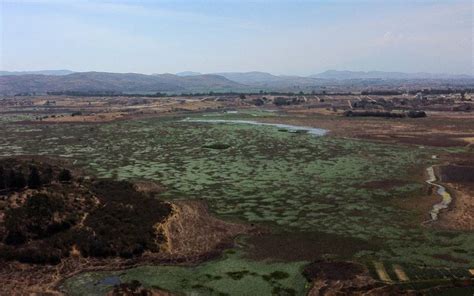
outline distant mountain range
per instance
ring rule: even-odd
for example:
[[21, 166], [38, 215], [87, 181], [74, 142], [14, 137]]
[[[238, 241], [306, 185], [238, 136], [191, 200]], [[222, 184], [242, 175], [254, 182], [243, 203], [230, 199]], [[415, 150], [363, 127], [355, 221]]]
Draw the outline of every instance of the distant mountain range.
[[40, 75], [36, 74], [4, 76], [0, 76], [0, 94], [9, 95], [21, 93], [28, 93], [67, 92], [112, 92], [135, 93], [176, 92], [222, 90], [240, 89], [242, 85], [218, 75], [205, 75], [187, 76], [183, 77], [171, 74], [149, 75], [130, 73], [83, 72], [79, 72], [66, 75]]
[[361, 71], [345, 71], [330, 70], [317, 74], [308, 76], [312, 78], [329, 79], [336, 79], [340, 80], [355, 79], [468, 79], [473, 77], [468, 75], [443, 74], [423, 73], [425, 72], [413, 73], [394, 72], [372, 71], [365, 72]]
[[279, 76], [264, 72], [227, 72], [208, 74], [188, 71], [175, 74], [157, 74], [149, 75], [133, 73], [75, 72], [68, 70], [46, 70], [42, 71], [32, 71], [16, 72], [0, 71], [0, 95], [12, 95], [20, 93], [73, 92], [107, 92], [126, 93], [189, 92], [228, 91], [243, 91], [263, 89], [268, 90], [283, 90], [294, 91], [322, 87], [328, 85], [352, 85], [357, 84], [366, 86], [371, 84], [378, 85], [387, 81], [421, 81], [425, 80], [454, 81], [468, 81], [469, 86], [474, 84], [474, 77], [467, 75], [433, 74], [427, 73], [410, 73], [371, 71], [367, 72], [351, 71], [341, 71], [331, 70], [306, 77], [296, 76]]
[[271, 73], [252, 71], [254, 72], [230, 72], [214, 73], [224, 77], [228, 79], [242, 84], [246, 84], [250, 85], [257, 84], [268, 83], [281, 82], [284, 78], [270, 74]]
[[[347, 71], [329, 70], [324, 72], [307, 76], [275, 75], [265, 72], [251, 71], [253, 72], [225, 72], [211, 73], [213, 74], [222, 76], [228, 79], [242, 84], [251, 85], [258, 85], [272, 83], [314, 83], [314, 79], [344, 80], [363, 79], [389, 79], [393, 80], [416, 79], [469, 79], [474, 77], [469, 75], [459, 74], [435, 74], [422, 72], [416, 73], [391, 72], [375, 71], [370, 71], [366, 72], [360, 71]], [[188, 76], [201, 75], [201, 73], [197, 72], [186, 71], [175, 74], [181, 76]]]
[[66, 75], [74, 73], [74, 71], [68, 70], [40, 70], [38, 71], [0, 71], [0, 76], [15, 75], [26, 75], [30, 74], [45, 75], [53, 75], [57, 76]]
[[[202, 75], [202, 73], [190, 71], [183, 71], [185, 72], [180, 72], [175, 74], [175, 75], [184, 77], [185, 76], [193, 76]], [[155, 75], [157, 75], [156, 73]]]

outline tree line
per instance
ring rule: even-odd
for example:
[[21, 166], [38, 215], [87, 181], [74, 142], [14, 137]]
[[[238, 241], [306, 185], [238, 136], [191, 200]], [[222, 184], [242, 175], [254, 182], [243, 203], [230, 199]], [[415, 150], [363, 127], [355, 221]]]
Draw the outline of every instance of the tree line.
[[52, 167], [47, 167], [41, 174], [37, 166], [33, 165], [29, 165], [29, 172], [26, 174], [22, 168], [14, 168], [6, 169], [2, 166], [0, 166], [0, 192], [5, 192], [19, 190], [23, 189], [27, 187], [31, 189], [37, 189], [44, 185], [50, 184], [52, 181], [56, 180], [60, 182], [68, 182], [72, 180], [72, 176], [70, 171], [66, 169], [62, 169], [59, 173], [55, 179], [54, 174]]

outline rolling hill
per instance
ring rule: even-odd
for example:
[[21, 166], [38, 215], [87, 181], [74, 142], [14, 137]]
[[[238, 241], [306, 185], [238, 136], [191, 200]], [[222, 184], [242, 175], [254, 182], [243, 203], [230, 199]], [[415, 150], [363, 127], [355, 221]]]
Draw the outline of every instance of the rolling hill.
[[237, 90], [243, 87], [241, 84], [229, 80], [221, 76], [208, 74], [182, 77], [171, 74], [149, 75], [130, 73], [83, 72], [60, 76], [56, 75], [40, 75], [36, 74], [20, 75], [0, 76], [0, 94], [7, 95], [12, 95], [20, 93], [36, 93], [59, 92], [73, 91], [78, 92], [112, 92], [135, 93], [172, 92], [181, 92], [202, 91], [211, 89], [223, 91], [228, 90]]
[[[460, 75], [369, 71], [371, 72], [329, 70], [321, 73], [305, 77], [297, 76], [274, 75], [266, 72], [227, 72], [208, 74], [187, 71], [174, 74], [157, 74], [149, 75], [133, 73], [85, 72], [76, 72], [65, 74], [67, 70], [46, 70], [48, 71], [32, 72], [0, 72], [4, 73], [17, 73], [12, 75], [0, 75], [0, 95], [10, 95], [30, 93], [43, 94], [50, 92], [110, 93], [140, 93], [145, 94], [161, 92], [176, 93], [205, 92], [227, 92], [232, 91], [243, 92], [264, 90], [269, 91], [289, 91], [293, 92], [306, 91], [321, 91], [327, 88], [340, 89], [349, 87], [353, 89], [363, 90], [371, 86], [390, 88], [397, 88], [402, 82], [405, 87], [419, 88], [424, 87], [472, 87], [474, 83], [474, 77], [467, 75]], [[20, 74], [22, 73], [36, 73], [34, 74]]]

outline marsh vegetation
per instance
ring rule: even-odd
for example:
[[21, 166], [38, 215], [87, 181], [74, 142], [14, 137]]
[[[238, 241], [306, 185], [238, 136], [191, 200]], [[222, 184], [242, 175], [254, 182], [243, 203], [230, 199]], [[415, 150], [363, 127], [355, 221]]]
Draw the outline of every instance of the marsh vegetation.
[[[146, 199], [119, 180], [149, 180], [158, 182], [166, 188], [160, 196], [165, 199], [204, 199], [217, 217], [268, 227], [272, 233], [243, 239], [237, 252], [193, 268], [185, 267], [145, 266], [121, 272], [86, 273], [70, 279], [62, 286], [70, 293], [100, 294], [113, 288], [111, 284], [94, 284], [111, 275], [117, 275], [123, 283], [138, 279], [145, 287], [156, 286], [170, 291], [238, 294], [243, 287], [251, 286], [260, 291], [303, 294], [307, 286], [302, 271], [304, 266], [314, 260], [354, 260], [369, 267], [369, 273], [377, 278], [374, 261], [390, 266], [397, 263], [405, 270], [419, 266], [458, 268], [465, 271], [472, 265], [474, 237], [468, 233], [449, 233], [419, 224], [429, 216], [429, 209], [421, 213], [416, 208], [418, 197], [428, 195], [430, 189], [421, 172], [438, 161], [431, 156], [462, 152], [465, 148], [441, 148], [425, 146], [391, 144], [329, 136], [317, 137], [311, 133], [281, 132], [282, 124], [247, 124], [246, 121], [263, 122], [279, 117], [272, 112], [257, 112], [197, 114], [185, 122], [182, 117], [155, 118], [113, 122], [96, 125], [81, 124], [35, 125], [4, 124], [0, 134], [0, 154], [4, 156], [25, 154], [56, 155], [72, 161], [91, 175], [117, 181], [96, 184], [89, 188], [104, 206], [91, 212], [84, 221], [87, 226], [98, 231], [94, 238], [101, 246], [99, 254], [91, 245], [81, 247], [83, 252], [92, 256], [132, 256], [153, 248], [148, 239], [150, 225], [155, 224], [154, 207], [168, 211], [156, 201]], [[111, 244], [119, 234], [127, 238]], [[122, 207], [124, 197], [133, 207]], [[396, 277], [389, 268], [389, 277]], [[271, 246], [275, 252], [265, 252]], [[282, 116], [285, 122], [292, 118]], [[123, 222], [123, 217], [133, 217]]]

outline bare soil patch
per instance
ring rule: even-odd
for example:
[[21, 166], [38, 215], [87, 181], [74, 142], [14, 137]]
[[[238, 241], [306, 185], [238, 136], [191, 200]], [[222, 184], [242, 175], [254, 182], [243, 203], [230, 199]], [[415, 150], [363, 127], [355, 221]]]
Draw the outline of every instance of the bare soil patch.
[[198, 201], [175, 201], [173, 204], [173, 214], [164, 224], [157, 226], [162, 228], [167, 238], [166, 242], [162, 246], [163, 251], [173, 257], [179, 257], [188, 258], [192, 260], [205, 254], [208, 256], [216, 255], [225, 248], [232, 246], [234, 238], [238, 235], [247, 233], [251, 231], [252, 227], [242, 224], [238, 224], [221, 220], [211, 216], [205, 203]]
[[470, 183], [474, 182], [474, 166], [454, 165], [450, 164], [450, 165], [441, 166], [439, 169], [439, 174], [442, 182], [470, 182]]
[[452, 156], [449, 164], [438, 166], [436, 172], [439, 179], [446, 187], [454, 198], [448, 210], [442, 212], [434, 227], [450, 230], [474, 231], [474, 159], [472, 153], [459, 153]]
[[284, 110], [289, 114], [294, 115], [290, 118], [279, 117], [275, 119], [271, 118], [264, 119], [268, 122], [273, 122], [277, 120], [282, 123], [323, 128], [329, 130], [329, 136], [356, 138], [392, 143], [399, 143], [413, 145], [422, 145], [438, 147], [464, 147], [469, 145], [469, 139], [474, 136], [474, 119], [469, 114], [461, 115], [455, 112], [428, 112], [428, 118], [409, 119], [383, 118], [347, 118], [337, 114], [327, 115], [316, 113], [303, 109], [294, 109], [290, 110]]
[[447, 186], [454, 197], [449, 209], [441, 214], [439, 220], [435, 225], [441, 228], [451, 230], [461, 230], [470, 231], [474, 230], [474, 184], [446, 183]]

